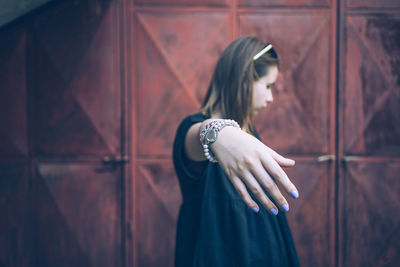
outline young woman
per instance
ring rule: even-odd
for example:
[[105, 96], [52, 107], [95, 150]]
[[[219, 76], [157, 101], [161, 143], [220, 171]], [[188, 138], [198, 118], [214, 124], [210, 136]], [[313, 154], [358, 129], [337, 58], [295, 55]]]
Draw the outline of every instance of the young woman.
[[218, 61], [203, 105], [198, 113], [185, 118], [178, 128], [173, 147], [173, 159], [183, 198], [178, 220], [175, 259], [175, 267], [202, 266], [206, 267], [257, 266], [298, 266], [298, 260], [295, 248], [285, 215], [289, 208], [288, 202], [278, 188], [277, 183], [294, 198], [298, 197], [298, 191], [281, 167], [289, 167], [294, 165], [294, 161], [281, 156], [260, 141], [253, 123], [254, 115], [273, 101], [271, 89], [278, 76], [279, 66], [279, 59], [271, 44], [266, 45], [255, 37], [243, 36], [231, 43], [224, 51]]

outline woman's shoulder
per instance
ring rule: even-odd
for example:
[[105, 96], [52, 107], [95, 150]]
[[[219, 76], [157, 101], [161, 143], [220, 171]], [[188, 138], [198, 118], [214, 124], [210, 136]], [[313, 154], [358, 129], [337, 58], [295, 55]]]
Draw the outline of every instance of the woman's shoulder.
[[208, 118], [207, 116], [202, 113], [198, 112], [199, 113], [195, 113], [188, 115], [182, 119], [181, 124], [180, 122], [180, 127], [189, 126], [195, 124], [199, 122], [202, 122]]
[[202, 113], [198, 112], [199, 113], [194, 113], [187, 116], [186, 116], [184, 120], [187, 120], [191, 122], [198, 123], [196, 122], [201, 122], [207, 119], [208, 117]]
[[177, 128], [176, 137], [178, 139], [180, 139], [180, 137], [184, 137], [191, 126], [199, 122], [202, 122], [207, 119], [207, 116], [199, 112], [197, 113], [195, 113], [188, 115], [181, 120]]
[[185, 137], [191, 126], [199, 122], [201, 122], [207, 119], [207, 116], [201, 113], [195, 113], [186, 116], [181, 122], [177, 130], [173, 146], [173, 161], [177, 174], [180, 179], [184, 179], [184, 177], [193, 179], [198, 180], [202, 175], [208, 161], [196, 162], [192, 161], [186, 156], [184, 146], [185, 141]]

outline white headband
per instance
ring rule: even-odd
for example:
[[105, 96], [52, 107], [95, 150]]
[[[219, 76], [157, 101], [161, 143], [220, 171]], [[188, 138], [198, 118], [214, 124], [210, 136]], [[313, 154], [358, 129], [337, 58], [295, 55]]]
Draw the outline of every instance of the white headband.
[[253, 57], [253, 59], [254, 61], [261, 57], [261, 56], [267, 52], [271, 49], [272, 49], [272, 45], [270, 44], [268, 45]]

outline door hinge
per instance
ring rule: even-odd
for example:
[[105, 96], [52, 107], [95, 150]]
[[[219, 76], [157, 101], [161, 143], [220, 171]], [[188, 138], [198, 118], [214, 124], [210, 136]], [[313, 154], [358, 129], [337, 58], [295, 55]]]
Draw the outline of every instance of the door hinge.
[[108, 155], [103, 157], [102, 162], [104, 164], [124, 164], [129, 162], [129, 157], [126, 155]]

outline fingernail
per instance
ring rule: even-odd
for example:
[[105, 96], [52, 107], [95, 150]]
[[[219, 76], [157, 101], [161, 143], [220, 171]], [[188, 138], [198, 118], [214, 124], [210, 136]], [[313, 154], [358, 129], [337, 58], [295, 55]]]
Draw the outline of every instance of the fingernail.
[[281, 206], [284, 211], [285, 209], [285, 212], [288, 212], [289, 211], [289, 207], [288, 204], [284, 204]]
[[298, 192], [295, 190], [293, 190], [290, 194], [293, 198], [297, 199], [299, 196]]
[[295, 161], [291, 159], [287, 159], [290, 163], [291, 164], [295, 164]]
[[270, 212], [275, 215], [279, 214], [278, 213], [278, 212], [275, 208], [271, 208], [273, 209], [270, 209]]
[[255, 213], [258, 213], [259, 212], [259, 208], [255, 206], [251, 208]]

